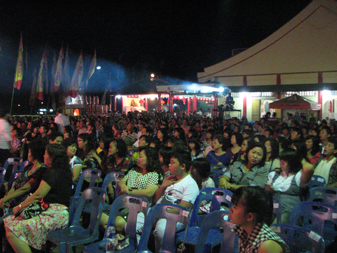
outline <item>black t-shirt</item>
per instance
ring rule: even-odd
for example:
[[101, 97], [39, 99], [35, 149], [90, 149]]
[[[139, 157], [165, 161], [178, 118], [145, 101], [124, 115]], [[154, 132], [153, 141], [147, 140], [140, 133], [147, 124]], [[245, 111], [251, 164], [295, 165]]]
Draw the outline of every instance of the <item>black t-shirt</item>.
[[51, 188], [47, 195], [44, 198], [44, 202], [49, 203], [57, 203], [69, 206], [70, 199], [72, 192], [71, 188], [72, 186], [72, 180], [70, 176], [68, 180], [67, 181], [64, 175], [65, 171], [66, 170], [50, 168], [43, 174], [42, 180], [46, 182]]

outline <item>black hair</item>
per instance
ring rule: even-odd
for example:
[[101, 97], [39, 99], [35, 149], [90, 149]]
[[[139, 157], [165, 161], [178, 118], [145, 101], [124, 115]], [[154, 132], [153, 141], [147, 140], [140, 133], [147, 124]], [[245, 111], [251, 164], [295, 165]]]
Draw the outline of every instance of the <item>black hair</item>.
[[287, 148], [288, 149], [284, 149], [280, 154], [280, 160], [282, 160], [288, 162], [289, 170], [291, 172], [294, 174], [295, 174], [302, 169], [302, 166], [301, 159], [298, 159], [298, 154], [296, 150], [295, 149]]
[[44, 161], [44, 155], [46, 147], [46, 143], [43, 139], [39, 138], [38, 138], [34, 140], [33, 140], [29, 143], [28, 148], [29, 149], [34, 160], [36, 160], [35, 159], [41, 163], [45, 162]]
[[291, 143], [296, 147], [297, 154], [297, 158], [301, 161], [303, 158], [307, 160], [308, 161], [307, 155], [307, 151], [305, 141], [303, 140], [296, 140]]
[[63, 139], [63, 135], [60, 133], [55, 131], [51, 131], [53, 132], [49, 135], [49, 140], [54, 141], [56, 141], [54, 140], [58, 137], [62, 137]]
[[254, 136], [253, 139], [257, 138], [258, 140], [258, 142], [263, 143], [266, 138], [266, 136], [264, 135], [258, 134]]
[[185, 130], [184, 132], [183, 128], [179, 127], [177, 128], [175, 128], [174, 131], [177, 131], [179, 135], [179, 138], [183, 140], [185, 140]]
[[[195, 144], [195, 148], [194, 148], [196, 152], [196, 154], [197, 156], [200, 152], [200, 145], [199, 141], [195, 138], [189, 138], [187, 142], [189, 143], [187, 144], [192, 143], [193, 143]], [[191, 152], [191, 148], [190, 150], [189, 144], [188, 146], [188, 147]]]
[[261, 161], [258, 165], [257, 163], [256, 166], [264, 166], [266, 158], [266, 150], [265, 146], [261, 143], [257, 143], [253, 141], [251, 142], [250, 142], [246, 152], [245, 163], [246, 165], [248, 162], [248, 155], [250, 151], [251, 150], [257, 147], [262, 149], [263, 151], [263, 156]]
[[142, 135], [139, 137], [139, 141], [141, 138], [144, 138], [146, 143], [150, 144], [149, 143], [150, 141], [150, 137], [147, 135]]
[[158, 131], [160, 131], [162, 133], [163, 137], [163, 143], [166, 143], [168, 139], [168, 134], [166, 128], [159, 128]]
[[320, 141], [318, 137], [317, 136], [309, 135], [305, 138], [305, 140], [309, 140], [311, 139], [313, 143], [312, 150], [311, 148], [310, 154], [314, 156], [315, 155], [319, 152], [321, 151], [320, 144], [319, 146]]
[[269, 138], [265, 139], [264, 144], [265, 145], [268, 140], [270, 142], [271, 150], [272, 148], [271, 152], [271, 155], [270, 159], [273, 160], [277, 158], [278, 158], [279, 154], [279, 143], [276, 139], [272, 138]]
[[169, 166], [170, 162], [170, 158], [172, 157], [173, 152], [173, 148], [171, 147], [163, 147], [159, 150], [159, 154], [163, 157], [164, 165]]
[[186, 172], [188, 172], [191, 166], [191, 156], [189, 152], [185, 149], [183, 149], [179, 147], [173, 149], [173, 153], [171, 157], [172, 157], [176, 158], [181, 166], [184, 164], [185, 164], [186, 170]]
[[221, 144], [222, 146], [222, 150], [224, 151], [228, 149], [228, 142], [226, 140], [224, 136], [219, 134], [220, 135], [217, 135], [213, 138], [216, 139], [217, 139], [220, 145]]
[[66, 150], [69, 146], [73, 146], [71, 145], [76, 144], [77, 147], [77, 143], [76, 140], [71, 138], [66, 138], [68, 139], [64, 139], [61, 144]]
[[326, 131], [328, 135], [331, 135], [331, 129], [327, 126], [322, 126], [320, 132], [323, 130], [327, 130]]
[[61, 175], [65, 177], [61, 180], [67, 179], [69, 180], [71, 185], [72, 181], [72, 174], [69, 163], [69, 159], [66, 152], [66, 149], [62, 146], [58, 144], [49, 144], [46, 148], [48, 153], [52, 160], [52, 168], [54, 168], [57, 170], [62, 170], [65, 172]]
[[239, 145], [237, 146], [241, 146], [243, 141], [243, 137], [241, 133], [236, 132], [232, 132], [234, 133], [231, 135], [236, 137], [236, 143]]
[[192, 161], [192, 168], [195, 168], [203, 180], [209, 177], [211, 173], [210, 164], [206, 158], [197, 158]]
[[141, 149], [141, 151], [140, 152], [144, 151], [147, 158], [147, 163], [148, 163], [146, 168], [147, 172], [156, 172], [160, 175], [163, 175], [164, 173], [159, 161], [158, 151], [156, 149], [149, 147], [148, 147]]
[[157, 151], [158, 150], [162, 148], [164, 144], [160, 141], [157, 139], [152, 139], [150, 142], [151, 145], [152, 143], [156, 146], [154, 147]]
[[241, 187], [234, 191], [232, 199], [232, 203], [237, 206], [241, 199], [241, 202], [244, 207], [246, 214], [253, 213], [255, 218], [256, 218], [256, 222], [261, 223], [266, 223], [269, 227], [273, 220], [273, 202], [272, 191], [268, 191], [260, 187], [256, 186], [250, 186], [248, 187]]
[[117, 156], [121, 158], [127, 156], [127, 152], [128, 152], [126, 143], [125, 143], [123, 139], [115, 139], [110, 142], [116, 142]]

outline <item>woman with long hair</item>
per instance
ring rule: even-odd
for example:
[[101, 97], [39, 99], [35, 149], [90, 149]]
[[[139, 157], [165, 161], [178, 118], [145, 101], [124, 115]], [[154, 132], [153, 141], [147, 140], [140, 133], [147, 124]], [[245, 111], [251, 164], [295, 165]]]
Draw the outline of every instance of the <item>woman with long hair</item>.
[[[27, 253], [32, 252], [31, 247], [39, 251], [46, 242], [47, 235], [51, 231], [64, 228], [68, 225], [68, 221], [69, 217], [68, 208], [72, 191], [72, 174], [70, 170], [69, 161], [65, 148], [58, 144], [51, 144], [47, 146], [44, 157], [44, 162], [48, 169], [43, 175], [39, 186], [36, 191], [20, 204], [13, 208], [14, 214], [4, 219], [7, 240], [16, 253]], [[18, 216], [23, 209], [34, 203], [41, 202], [49, 204], [49, 208], [38, 215], [28, 219], [24, 219]]]
[[268, 183], [266, 187], [268, 189], [274, 190], [274, 197], [280, 201], [282, 210], [281, 221], [282, 224], [288, 224], [291, 212], [295, 205], [301, 202], [300, 195], [300, 189], [302, 178], [302, 164], [298, 157], [296, 150], [288, 148], [282, 151], [280, 155], [280, 161], [281, 171], [273, 171], [269, 173], [268, 179]]
[[80, 158], [75, 155], [77, 150], [76, 140], [68, 138], [64, 140], [63, 141], [61, 145], [66, 149], [66, 150], [69, 161], [70, 168], [72, 173], [73, 174], [72, 179], [73, 182], [77, 182], [82, 171], [82, 162]]
[[94, 143], [91, 139], [89, 135], [90, 134], [84, 133], [83, 134], [79, 134], [77, 139], [78, 149], [76, 154], [82, 161], [83, 166], [87, 168], [97, 168], [97, 164], [98, 165], [92, 157], [96, 154]]
[[206, 157], [210, 164], [224, 165], [227, 166], [230, 164], [230, 156], [226, 151], [228, 147], [224, 136], [222, 135], [216, 135], [213, 140], [212, 143], [212, 151], [209, 152]]
[[168, 138], [168, 134], [166, 129], [164, 128], [159, 128], [157, 132], [157, 137], [159, 140], [160, 141], [165, 145], [167, 142]]
[[232, 137], [231, 135], [230, 143], [231, 143], [229, 148], [227, 149], [227, 153], [229, 153], [231, 160], [230, 164], [233, 164], [235, 160], [234, 159], [236, 154], [240, 153], [241, 151], [241, 146], [243, 141], [243, 137], [241, 133], [237, 132], [233, 132]]
[[305, 138], [305, 142], [307, 151], [307, 158], [309, 159], [310, 163], [314, 165], [317, 161], [318, 159], [321, 155], [321, 148], [319, 144], [319, 138], [315, 136], [310, 135]]
[[197, 158], [204, 158], [203, 153], [200, 149], [200, 145], [198, 140], [193, 138], [189, 139], [188, 140], [188, 145], [190, 152], [191, 155], [191, 159], [192, 161]]
[[291, 145], [291, 148], [296, 150], [297, 155], [297, 159], [302, 162], [302, 173], [301, 182], [303, 185], [309, 183], [314, 172], [314, 165], [311, 164], [307, 156], [307, 150], [306, 145], [304, 140], [295, 140], [297, 141], [293, 141]]
[[280, 161], [278, 157], [279, 155], [279, 144], [277, 140], [273, 138], [267, 138], [264, 142], [266, 149], [267, 156], [266, 157], [265, 168], [266, 168], [270, 171], [274, 171], [275, 169], [280, 168]]
[[266, 150], [264, 145], [260, 143], [254, 143], [253, 141], [247, 150], [247, 154], [246, 158], [244, 162], [235, 162], [231, 168], [224, 175], [220, 177], [219, 182], [219, 188], [223, 188], [233, 190], [235, 190], [243, 186], [257, 186], [264, 187], [265, 183], [267, 182], [269, 170], [264, 167], [266, 156]]
[[[152, 204], [152, 199], [156, 191], [158, 190], [163, 178], [163, 171], [159, 161], [158, 151], [153, 148], [145, 148], [140, 151], [139, 157], [137, 161], [137, 167], [130, 170], [126, 176], [120, 181], [118, 185], [120, 189], [120, 194], [131, 194], [140, 196], [145, 197], [149, 200], [149, 203]], [[116, 232], [119, 235], [116, 237], [123, 237], [124, 229], [126, 222], [128, 214], [128, 209], [123, 209], [116, 218], [115, 224]], [[110, 210], [105, 210], [102, 216], [101, 222], [101, 226], [106, 227]]]

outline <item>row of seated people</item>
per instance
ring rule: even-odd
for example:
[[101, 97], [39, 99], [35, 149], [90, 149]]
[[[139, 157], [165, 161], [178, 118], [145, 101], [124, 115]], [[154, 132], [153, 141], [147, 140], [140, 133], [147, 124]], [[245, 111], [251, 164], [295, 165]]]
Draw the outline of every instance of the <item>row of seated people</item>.
[[[299, 188], [303, 180], [303, 184], [307, 184], [311, 177], [312, 168], [306, 169], [302, 164], [294, 161], [298, 159], [298, 152], [290, 149], [285, 149], [280, 156], [280, 160], [286, 162], [285, 166], [281, 166], [281, 173], [272, 172], [274, 176], [268, 174], [270, 171], [263, 166], [267, 156], [266, 146], [258, 143], [251, 143], [251, 146], [246, 150], [247, 156], [243, 162], [241, 167], [233, 164], [229, 171], [220, 177], [220, 187], [228, 188], [234, 190], [241, 186], [256, 185], [264, 187], [267, 182], [269, 177], [270, 188], [280, 192], [286, 188], [280, 198], [284, 197], [289, 189], [289, 185], [296, 188], [290, 190], [297, 192], [296, 184]], [[120, 183], [122, 193], [130, 193], [147, 197], [152, 200], [152, 197], [157, 196], [157, 199], [160, 199], [166, 188], [172, 185], [176, 186], [179, 181], [174, 171], [175, 167], [171, 157], [169, 164], [166, 163], [166, 171], [173, 175], [168, 175], [162, 184], [160, 175], [164, 173], [163, 166], [164, 158], [162, 154], [161, 163], [158, 154], [158, 150], [154, 150], [153, 154], [148, 156], [145, 151], [140, 152], [137, 161], [138, 169], [130, 169], [126, 176]], [[19, 196], [20, 191], [26, 193], [31, 192], [37, 188], [38, 193], [28, 198], [29, 201], [24, 201], [18, 206], [14, 206], [13, 213], [19, 212], [24, 207], [41, 198], [41, 190], [48, 197], [43, 199], [48, 203], [65, 203], [63, 198], [68, 194], [60, 195], [62, 199], [57, 199], [52, 192], [48, 195], [49, 192], [44, 192], [51, 186], [47, 183], [42, 185], [27, 180], [28, 184], [23, 185], [19, 191], [15, 191], [15, 197], [10, 193], [0, 202], [3, 207], [8, 201], [10, 197], [13, 198]], [[65, 153], [68, 163], [66, 167], [69, 167], [69, 161], [72, 167], [73, 173], [71, 177], [71, 181], [76, 181], [80, 173], [81, 169], [77, 168], [79, 172], [74, 173], [74, 167], [80, 167], [80, 161], [77, 165], [74, 154], [76, 153], [76, 143], [72, 143], [69, 139], [70, 146], [63, 143], [67, 149], [62, 149]], [[101, 166], [103, 171], [104, 166], [107, 174], [110, 170], [114, 171], [117, 164], [121, 164], [117, 158], [124, 158], [117, 155], [112, 160], [113, 167], [105, 165]], [[109, 154], [112, 155], [118, 152], [118, 139], [110, 143]], [[213, 151], [215, 154], [218, 149], [223, 149], [221, 142], [219, 137], [214, 139]], [[41, 144], [38, 144], [39, 147], [43, 147], [43, 155], [45, 152], [44, 163], [48, 168], [48, 162], [50, 167], [53, 167], [49, 161], [45, 161], [52, 158]], [[35, 171], [39, 166], [42, 167], [42, 159], [35, 163], [34, 168], [30, 169], [27, 175], [35, 174]], [[200, 175], [194, 177], [193, 182], [199, 182], [195, 185], [201, 185], [204, 181]], [[172, 203], [177, 201], [174, 194], [174, 188], [169, 195], [169, 199]], [[146, 171], [141, 171], [142, 163], [150, 168], [151, 175]], [[29, 147], [29, 160], [33, 159], [31, 154], [38, 149]], [[154, 172], [156, 167], [149, 157], [153, 157], [154, 161], [158, 161], [158, 171]], [[84, 140], [79, 137], [78, 142], [79, 148], [82, 142], [85, 144], [88, 140]], [[16, 238], [11, 234], [14, 230], [7, 230], [8, 234], [11, 235], [10, 239]], [[97, 158], [93, 152], [91, 159]], [[195, 166], [196, 171], [203, 166]], [[290, 200], [293, 205], [298, 199], [294, 200]], [[123, 226], [123, 222], [121, 219], [121, 225], [119, 232]], [[55, 176], [50, 184], [55, 183]], [[49, 146], [52, 147], [60, 146], [55, 144]], [[187, 200], [189, 207], [192, 201]], [[191, 160], [191, 154], [187, 152], [189, 158]], [[192, 168], [191, 175], [195, 174]], [[105, 158], [103, 159], [99, 164], [101, 165]], [[50, 198], [56, 201], [50, 202]], [[284, 210], [285, 214], [287, 209], [285, 206]], [[142, 179], [142, 175], [147, 177]], [[66, 201], [66, 206], [70, 204]], [[287, 180], [288, 184], [283, 183]], [[277, 187], [277, 183], [281, 185]], [[102, 221], [104, 223], [104, 215]], [[281, 201], [285, 203], [288, 201]], [[27, 188], [22, 189], [24, 186]]]

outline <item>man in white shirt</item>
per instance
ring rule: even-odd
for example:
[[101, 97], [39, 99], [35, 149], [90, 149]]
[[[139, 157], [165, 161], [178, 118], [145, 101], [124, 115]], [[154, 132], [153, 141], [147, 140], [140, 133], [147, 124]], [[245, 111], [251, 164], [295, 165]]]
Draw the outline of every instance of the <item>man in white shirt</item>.
[[324, 157], [321, 156], [317, 162], [316, 163], [315, 168], [314, 175], [318, 175], [323, 177], [326, 181], [327, 188], [328, 187], [337, 187], [337, 169], [336, 158], [335, 156], [337, 152], [337, 142], [334, 138], [329, 138], [325, 147], [324, 152]]
[[55, 117], [54, 121], [58, 126], [58, 131], [62, 134], [63, 134], [63, 130], [64, 126], [70, 125], [70, 123], [69, 118], [65, 115], [63, 115], [61, 109], [57, 109], [56, 112], [57, 116]]
[[0, 163], [1, 167], [4, 165], [5, 161], [9, 158], [10, 154], [11, 144], [11, 139], [12, 141], [10, 130], [10, 126], [7, 120], [8, 113], [3, 109], [5, 108], [0, 108]]

